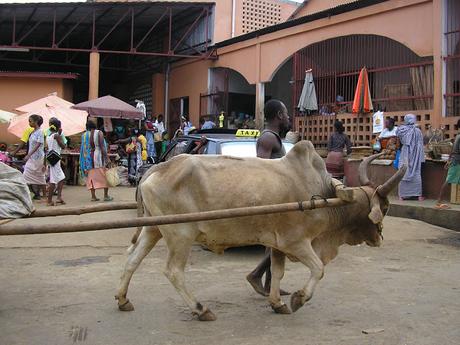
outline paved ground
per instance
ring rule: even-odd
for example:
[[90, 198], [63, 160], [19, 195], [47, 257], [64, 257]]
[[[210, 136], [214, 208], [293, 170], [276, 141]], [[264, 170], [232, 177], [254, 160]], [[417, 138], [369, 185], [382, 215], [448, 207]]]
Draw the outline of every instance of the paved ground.
[[[366, 246], [343, 247], [338, 257], [329, 265], [313, 299], [295, 314], [286, 316], [272, 314], [265, 299], [253, 293], [244, 278], [261, 257], [262, 251], [256, 248], [234, 249], [219, 257], [198, 247], [193, 250], [187, 272], [189, 282], [199, 299], [210, 306], [219, 319], [214, 323], [203, 323], [193, 320], [184, 304], [162, 273], [166, 249], [162, 241], [145, 260], [134, 276], [129, 295], [137, 310], [131, 313], [118, 312], [113, 298], [126, 256], [125, 252], [132, 230], [116, 230], [85, 233], [0, 237], [0, 345], [27, 344], [86, 344], [90, 345], [147, 344], [316, 344], [386, 344], [443, 345], [459, 343], [460, 295], [460, 234], [417, 221], [387, 217], [384, 232], [385, 240], [382, 248], [370, 248]], [[299, 264], [288, 263], [283, 287], [291, 291], [299, 288], [307, 278], [307, 270]], [[89, 196], [82, 188], [66, 188], [64, 195], [71, 204], [77, 204]], [[134, 211], [90, 215], [85, 220], [134, 215]], [[112, 192], [118, 200], [129, 200], [134, 190], [119, 187]], [[365, 335], [361, 332], [366, 329], [378, 329], [384, 332]], [[81, 221], [79, 217], [65, 217], [69, 220]]]

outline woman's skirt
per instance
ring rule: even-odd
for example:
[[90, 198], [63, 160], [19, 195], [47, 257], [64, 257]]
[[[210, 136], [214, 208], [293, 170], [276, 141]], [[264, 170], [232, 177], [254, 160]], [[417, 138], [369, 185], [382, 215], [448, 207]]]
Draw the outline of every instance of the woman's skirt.
[[88, 171], [88, 175], [86, 179], [86, 185], [88, 189], [98, 189], [107, 188], [109, 187], [107, 182], [105, 173], [106, 169], [104, 168], [94, 168], [96, 169], [91, 169]]
[[342, 178], [344, 174], [344, 165], [343, 152], [336, 152], [332, 151], [328, 153], [326, 160], [326, 168], [329, 173], [335, 178]]
[[399, 185], [398, 190], [398, 194], [400, 198], [405, 198], [418, 197], [422, 196], [422, 183], [421, 174], [417, 174], [410, 180], [402, 180]]
[[52, 184], [56, 184], [65, 179], [65, 175], [62, 169], [60, 161], [53, 166], [50, 166], [49, 171], [49, 182]]
[[45, 177], [44, 164], [43, 159], [34, 160], [30, 158], [26, 163], [24, 167], [23, 177], [26, 183], [30, 185], [45, 185], [46, 183]]
[[452, 184], [460, 184], [460, 164], [454, 164], [456, 165], [451, 165], [448, 170], [446, 182]]

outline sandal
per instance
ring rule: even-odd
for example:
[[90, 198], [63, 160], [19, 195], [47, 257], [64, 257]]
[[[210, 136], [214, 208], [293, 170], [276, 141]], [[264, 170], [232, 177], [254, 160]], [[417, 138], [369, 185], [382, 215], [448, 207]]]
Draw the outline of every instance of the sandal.
[[104, 197], [103, 201], [106, 202], [113, 201], [113, 197], [109, 196], [108, 197]]
[[91, 201], [94, 202], [100, 201], [100, 199], [98, 198], [92, 198]]
[[60, 199], [61, 200], [56, 200], [56, 204], [58, 204], [65, 205], [66, 203], [64, 200]]
[[444, 210], [451, 209], [451, 208], [452, 207], [447, 204], [439, 203], [441, 204], [437, 204], [433, 207], [436, 209]]
[[54, 207], [52, 206], [56, 206], [56, 203], [54, 202], [48, 203], [47, 201], [47, 206]]

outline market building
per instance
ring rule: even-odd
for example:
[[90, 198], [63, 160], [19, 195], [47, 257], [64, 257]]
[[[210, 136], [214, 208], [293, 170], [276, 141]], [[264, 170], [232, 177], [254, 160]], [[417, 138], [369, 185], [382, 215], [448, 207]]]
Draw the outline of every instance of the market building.
[[[370, 86], [375, 109], [385, 110], [385, 115], [394, 117], [399, 124], [406, 113], [415, 113], [423, 131], [431, 127], [444, 128], [446, 136], [452, 138], [457, 131], [454, 125], [460, 116], [459, 101], [459, 77], [460, 3], [450, 0], [429, 0], [389, 1], [368, 0], [347, 2], [338, 6], [326, 9], [319, 7], [308, 12], [309, 6], [320, 2], [312, 0], [305, 3], [289, 21], [216, 44], [218, 59], [211, 62], [177, 65], [172, 74], [172, 97], [201, 98], [200, 108], [191, 109], [190, 114], [198, 112], [202, 116], [223, 109], [229, 116], [238, 110], [232, 102], [232, 94], [253, 99], [256, 118], [262, 123], [263, 102], [269, 98], [278, 98], [284, 101], [295, 116], [295, 129], [300, 130], [304, 127], [309, 139], [317, 145], [325, 145], [332, 130], [333, 121], [337, 118], [344, 121], [348, 132], [358, 128], [356, 145], [369, 145], [372, 135], [371, 114], [357, 117], [351, 113], [351, 105], [360, 69], [365, 66], [369, 69]], [[319, 113], [306, 117], [300, 116], [296, 108], [303, 84], [306, 69], [313, 69], [319, 108]], [[180, 76], [201, 68], [202, 73], [196, 74], [194, 80], [187, 80], [188, 86], [180, 83]], [[205, 70], [210, 71], [207, 79]]]
[[[170, 131], [178, 126], [180, 115], [187, 114], [196, 125], [202, 117], [216, 117], [224, 111], [227, 126], [235, 126], [240, 118], [254, 118], [259, 127], [263, 122], [263, 104], [269, 97], [283, 100], [294, 117], [295, 129], [304, 131], [316, 145], [324, 145], [332, 130], [333, 121], [338, 118], [344, 121], [348, 132], [357, 127], [357, 145], [368, 144], [372, 137], [370, 114], [357, 118], [349, 112], [359, 71], [364, 65], [368, 68], [371, 91], [375, 110], [380, 109], [400, 122], [403, 114], [415, 113], [423, 129], [444, 127], [447, 138], [457, 133], [454, 126], [460, 115], [460, 2], [453, 0], [378, 0], [336, 1], [310, 0], [282, 17], [276, 17], [277, 24], [272, 25], [274, 9], [281, 1], [244, 0], [209, 2], [117, 2], [14, 4], [0, 5], [0, 62], [4, 71], [43, 73], [71, 73], [78, 76], [72, 82], [73, 102], [110, 94], [132, 103], [137, 99], [145, 100], [148, 112], [165, 114]], [[298, 113], [296, 107], [303, 83], [305, 70], [312, 68], [318, 98], [319, 112], [306, 117]], [[11, 111], [8, 104], [6, 108], [0, 98], [0, 108]], [[7, 80], [0, 75], [0, 84]]]

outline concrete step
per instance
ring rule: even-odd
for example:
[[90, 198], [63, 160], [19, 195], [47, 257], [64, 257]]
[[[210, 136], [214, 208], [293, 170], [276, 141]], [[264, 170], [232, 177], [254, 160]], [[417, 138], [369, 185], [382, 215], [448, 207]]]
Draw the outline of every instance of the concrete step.
[[460, 205], [449, 204], [452, 209], [440, 210], [435, 208], [436, 200], [429, 199], [422, 201], [401, 201], [396, 198], [390, 198], [390, 203], [391, 205], [388, 214], [389, 216], [400, 217], [419, 220], [424, 222], [456, 231], [460, 231]]

